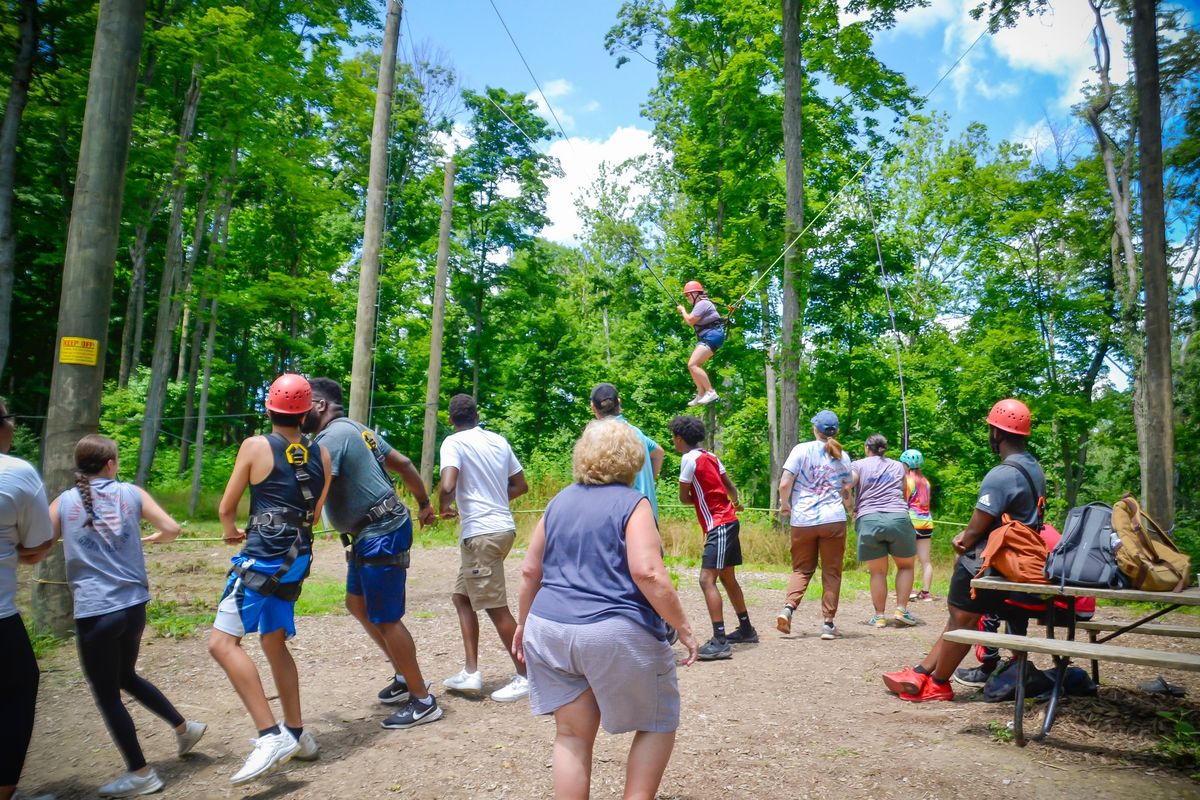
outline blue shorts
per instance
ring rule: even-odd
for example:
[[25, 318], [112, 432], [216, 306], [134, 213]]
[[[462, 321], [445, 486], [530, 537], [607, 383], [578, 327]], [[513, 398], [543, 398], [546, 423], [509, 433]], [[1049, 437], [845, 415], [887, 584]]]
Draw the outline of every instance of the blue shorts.
[[722, 345], [725, 339], [725, 333], [722, 327], [717, 327], [708, 329], [698, 334], [699, 343], [706, 346], [715, 353]]
[[240, 578], [231, 574], [228, 580], [214, 620], [214, 628], [240, 639], [247, 634], [257, 632], [261, 636], [283, 629], [288, 640], [295, 635], [294, 612], [295, 602], [281, 599], [275, 596], [264, 596], [244, 586]]
[[[358, 564], [356, 560], [351, 560], [347, 565], [346, 592], [350, 595], [364, 596], [368, 620], [374, 624], [384, 624], [399, 621], [405, 614], [407, 570], [393, 565], [382, 565]], [[363, 558], [393, 555], [409, 550], [412, 544], [412, 521], [408, 518], [395, 530], [390, 533], [357, 540], [354, 544], [354, 553]]]

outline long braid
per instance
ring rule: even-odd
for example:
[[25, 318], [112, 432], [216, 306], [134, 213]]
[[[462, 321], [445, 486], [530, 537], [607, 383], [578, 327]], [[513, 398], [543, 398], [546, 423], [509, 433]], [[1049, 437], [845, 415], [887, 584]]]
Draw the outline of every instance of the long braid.
[[82, 472], [77, 470], [74, 473], [74, 480], [75, 486], [80, 494], [82, 503], [87, 513], [87, 519], [84, 524], [88, 527], [94, 527], [95, 515], [89, 477]]

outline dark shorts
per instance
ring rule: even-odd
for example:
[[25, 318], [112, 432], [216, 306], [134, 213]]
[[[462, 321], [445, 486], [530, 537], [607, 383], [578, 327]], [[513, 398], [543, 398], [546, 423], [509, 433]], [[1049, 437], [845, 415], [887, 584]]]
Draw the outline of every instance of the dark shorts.
[[933, 529], [923, 529], [915, 528], [916, 540], [928, 540], [932, 538], [933, 533]]
[[713, 527], [706, 535], [701, 567], [707, 569], [724, 569], [742, 564], [742, 557], [739, 534], [740, 530], [740, 524], [739, 520], [734, 521]]
[[722, 345], [725, 339], [725, 334], [723, 328], [718, 327], [708, 329], [698, 334], [699, 343], [706, 346], [715, 353]]
[[975, 598], [971, 599], [971, 589], [970, 582], [975, 577], [972, 571], [960, 564], [956, 564], [950, 582], [947, 598], [948, 605], [973, 614], [993, 614], [1002, 619], [1029, 617], [1029, 612], [1005, 602], [1006, 597], [1011, 597], [1011, 593], [992, 590], [979, 589], [975, 590]]
[[[355, 559], [347, 563], [346, 594], [364, 596], [368, 620], [374, 624], [385, 624], [398, 621], [404, 616], [406, 609], [406, 569], [393, 565], [358, 564]], [[366, 558], [395, 555], [409, 549], [412, 543], [412, 522], [410, 517], [393, 532], [356, 541], [354, 545], [356, 555]]]

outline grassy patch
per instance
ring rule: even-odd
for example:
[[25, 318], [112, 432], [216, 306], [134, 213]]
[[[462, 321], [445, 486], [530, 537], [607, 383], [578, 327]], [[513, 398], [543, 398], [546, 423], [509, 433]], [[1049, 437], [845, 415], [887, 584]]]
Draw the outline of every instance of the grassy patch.
[[1007, 743], [1013, 741], [1015, 735], [1008, 723], [991, 720], [985, 724], [993, 740], [998, 743]]
[[214, 616], [215, 608], [202, 603], [186, 603], [173, 600], [152, 599], [147, 606], [147, 623], [160, 637], [178, 639], [191, 637], [199, 630], [210, 625]]
[[28, 635], [36, 658], [39, 660], [53, 652], [58, 646], [68, 640], [65, 638], [60, 638], [50, 633], [42, 632], [35, 632], [29, 625], [28, 621], [25, 621], [26, 630]]
[[301, 596], [296, 602], [295, 611], [296, 616], [318, 616], [334, 614], [345, 614], [345, 585], [342, 581], [322, 580], [311, 578], [305, 581]]
[[434, 619], [436, 616], [434, 612], [422, 610], [423, 611], [417, 611], [412, 613], [411, 616], [418, 619], [428, 620], [429, 619]]

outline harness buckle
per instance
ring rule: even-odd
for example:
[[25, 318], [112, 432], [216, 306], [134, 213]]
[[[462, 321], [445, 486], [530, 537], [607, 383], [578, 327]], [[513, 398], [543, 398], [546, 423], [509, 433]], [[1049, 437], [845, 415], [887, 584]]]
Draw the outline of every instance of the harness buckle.
[[302, 443], [291, 443], [284, 449], [284, 454], [288, 464], [294, 466], [301, 466], [308, 463], [309, 451]]

